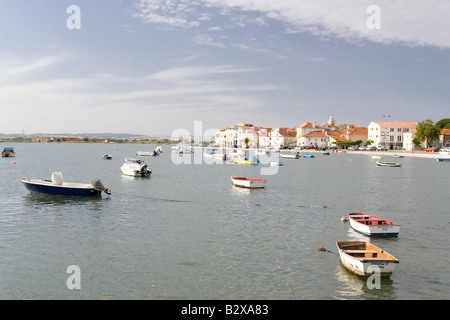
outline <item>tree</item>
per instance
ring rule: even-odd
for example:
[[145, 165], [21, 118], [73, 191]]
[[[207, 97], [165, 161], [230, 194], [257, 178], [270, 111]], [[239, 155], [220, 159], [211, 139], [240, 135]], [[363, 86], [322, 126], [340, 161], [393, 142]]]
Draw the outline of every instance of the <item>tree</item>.
[[246, 148], [248, 148], [249, 140], [249, 138], [247, 137], [245, 137], [244, 142], [246, 146]]
[[436, 126], [440, 129], [443, 130], [441, 129], [446, 129], [450, 128], [450, 118], [446, 118], [442, 119], [436, 122]]
[[428, 148], [430, 144], [431, 143], [439, 138], [440, 133], [440, 129], [436, 126], [432, 120], [428, 119], [421, 122], [417, 123], [416, 130], [416, 137], [419, 141], [424, 142], [425, 142], [425, 147]]

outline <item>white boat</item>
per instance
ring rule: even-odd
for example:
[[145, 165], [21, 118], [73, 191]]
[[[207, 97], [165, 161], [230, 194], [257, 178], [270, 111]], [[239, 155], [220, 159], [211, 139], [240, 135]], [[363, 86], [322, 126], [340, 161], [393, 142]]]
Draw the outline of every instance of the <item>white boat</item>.
[[270, 165], [273, 166], [283, 166], [283, 163], [276, 161], [270, 161]]
[[281, 158], [292, 159], [298, 159], [300, 157], [298, 153], [282, 154], [280, 152], [280, 156]]
[[372, 159], [380, 159], [383, 157], [379, 156], [372, 156]]
[[396, 162], [386, 162], [378, 161], [376, 162], [377, 166], [394, 167], [401, 167], [401, 164]]
[[380, 276], [391, 276], [396, 266], [399, 262], [399, 260], [384, 250], [364, 241], [339, 241], [336, 242], [339, 253], [341, 264], [349, 270], [361, 276], [370, 276], [375, 272], [379, 272]]
[[240, 187], [248, 188], [252, 189], [257, 188], [263, 188], [265, 187], [267, 182], [266, 179], [255, 179], [243, 177], [233, 176], [232, 175], [231, 179], [234, 185]]
[[146, 163], [138, 159], [130, 158], [125, 158], [125, 163], [121, 166], [121, 170], [124, 175], [138, 177], [146, 177], [150, 176], [152, 172], [151, 168], [149, 168]]
[[137, 151], [136, 154], [136, 156], [150, 156], [154, 155], [154, 152], [144, 151]]
[[393, 157], [396, 158], [404, 158], [404, 156], [402, 155], [394, 154]]
[[175, 146], [171, 148], [174, 153], [183, 154], [190, 154], [192, 153], [192, 149], [188, 147]]
[[369, 235], [398, 235], [400, 230], [400, 225], [389, 220], [371, 215], [360, 213], [348, 213], [347, 215], [349, 219], [350, 224], [352, 228], [364, 234]]

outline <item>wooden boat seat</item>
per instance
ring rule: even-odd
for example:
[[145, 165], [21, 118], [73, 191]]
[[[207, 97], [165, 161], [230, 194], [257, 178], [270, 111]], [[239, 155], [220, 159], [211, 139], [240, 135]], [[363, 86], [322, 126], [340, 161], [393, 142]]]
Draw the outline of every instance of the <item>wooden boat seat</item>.
[[343, 252], [348, 253], [369, 253], [373, 254], [377, 253], [377, 251], [369, 250], [343, 250]]

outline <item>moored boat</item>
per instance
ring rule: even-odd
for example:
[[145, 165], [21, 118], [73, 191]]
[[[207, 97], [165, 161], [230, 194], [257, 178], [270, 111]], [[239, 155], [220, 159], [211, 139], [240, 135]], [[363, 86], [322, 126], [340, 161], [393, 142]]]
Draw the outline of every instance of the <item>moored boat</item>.
[[121, 166], [121, 170], [124, 175], [138, 177], [146, 177], [150, 176], [152, 172], [151, 168], [148, 167], [146, 163], [138, 159], [130, 158], [125, 158], [125, 163]]
[[284, 154], [280, 153], [280, 157], [282, 158], [291, 159], [297, 159], [301, 156], [297, 153]]
[[352, 228], [364, 234], [369, 235], [398, 235], [400, 230], [400, 225], [389, 220], [371, 215], [360, 213], [353, 212], [355, 213], [348, 213], [347, 215], [349, 219], [350, 224]]
[[3, 151], [2, 152], [2, 157], [15, 157], [15, 151], [13, 147], [4, 147]]
[[302, 156], [305, 158], [314, 158], [315, 156], [310, 154], [306, 154]]
[[355, 273], [362, 276], [369, 276], [379, 271], [380, 276], [391, 276], [396, 266], [399, 262], [399, 260], [389, 253], [380, 248], [379, 248], [374, 245], [364, 241], [338, 241], [336, 244], [339, 252], [340, 260], [343, 266]]
[[112, 193], [109, 189], [104, 187], [100, 180], [96, 178], [92, 179], [91, 184], [82, 183], [64, 182], [61, 172], [53, 172], [51, 180], [37, 179], [21, 179], [21, 181], [30, 192], [42, 193], [47, 194], [55, 195], [76, 196], [100, 196], [103, 191], [108, 195]]
[[232, 175], [231, 179], [234, 185], [240, 187], [248, 188], [252, 189], [255, 188], [263, 188], [265, 187], [267, 182], [266, 179], [256, 179], [243, 177], [233, 176]]
[[112, 156], [107, 154], [106, 153], [103, 157], [103, 159], [107, 160], [111, 160], [112, 158]]
[[392, 167], [401, 167], [401, 164], [396, 162], [386, 162], [378, 161], [376, 162], [377, 166]]
[[251, 160], [250, 160], [246, 158], [242, 159], [242, 157], [240, 158], [234, 158], [233, 161], [236, 164], [254, 165], [258, 165], [260, 161], [254, 155]]
[[404, 158], [404, 156], [402, 155], [394, 154], [393, 157], [396, 158]]
[[450, 158], [437, 158], [437, 161], [440, 162], [450, 161]]

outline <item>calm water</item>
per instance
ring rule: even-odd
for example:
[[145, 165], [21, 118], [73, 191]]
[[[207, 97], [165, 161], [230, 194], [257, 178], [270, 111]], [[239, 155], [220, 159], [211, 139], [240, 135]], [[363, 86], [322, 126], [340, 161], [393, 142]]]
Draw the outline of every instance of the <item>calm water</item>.
[[[333, 154], [326, 156], [318, 153], [314, 159], [285, 160], [276, 175], [266, 176], [268, 183], [266, 190], [246, 190], [232, 187], [230, 175], [260, 176], [261, 166], [196, 164], [192, 165], [177, 165], [172, 162], [170, 146], [163, 146], [164, 152], [160, 157], [141, 157], [154, 169], [151, 179], [124, 177], [119, 170], [125, 157], [135, 156], [136, 151], [154, 151], [155, 145], [87, 144], [7, 144], [16, 148], [16, 158], [0, 158], [0, 299], [241, 299], [245, 300], [262, 299], [296, 300], [307, 299], [450, 299], [449, 212], [450, 163], [440, 163], [430, 159], [411, 158], [395, 159], [403, 164], [401, 168], [384, 168], [375, 166], [375, 160], [365, 155]], [[340, 264], [335, 241], [365, 239], [393, 254], [400, 260], [392, 277], [382, 280], [380, 289], [369, 289], [362, 278], [348, 272]], [[52, 171], [62, 171], [65, 181], [89, 183], [94, 176], [100, 178], [104, 185], [112, 190], [112, 195], [95, 199], [51, 197], [31, 195], [20, 182], [21, 178], [50, 178]], [[401, 224], [400, 237], [370, 238], [354, 231], [339, 219], [353, 210], [385, 217]], [[68, 290], [66, 268], [75, 264], [81, 269], [81, 290]], [[113, 160], [102, 160], [105, 153], [113, 155]], [[318, 252], [320, 246], [332, 252]]]

